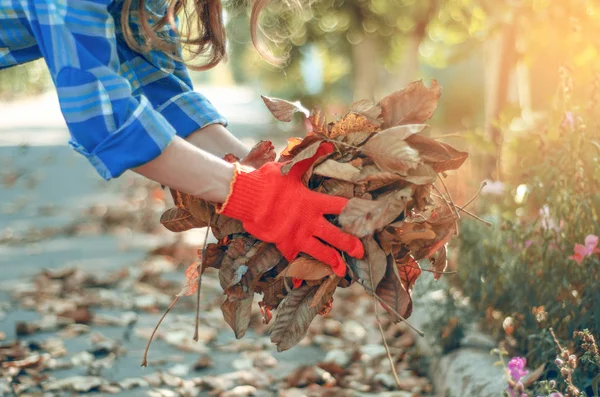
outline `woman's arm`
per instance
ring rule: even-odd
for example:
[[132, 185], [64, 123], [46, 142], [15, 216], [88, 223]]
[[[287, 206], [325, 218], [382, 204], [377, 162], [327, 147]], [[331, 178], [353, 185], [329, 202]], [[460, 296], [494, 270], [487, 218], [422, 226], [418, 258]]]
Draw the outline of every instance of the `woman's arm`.
[[238, 139], [226, 128], [220, 124], [212, 124], [194, 132], [185, 138], [186, 140], [195, 146], [221, 158], [227, 153], [231, 153], [235, 155], [239, 158], [245, 157], [248, 153], [250, 149]]
[[133, 169], [137, 173], [171, 188], [214, 202], [223, 203], [229, 191], [234, 169], [233, 165], [209, 153], [198, 148], [179, 137], [175, 136], [173, 140], [160, 156], [145, 164]]

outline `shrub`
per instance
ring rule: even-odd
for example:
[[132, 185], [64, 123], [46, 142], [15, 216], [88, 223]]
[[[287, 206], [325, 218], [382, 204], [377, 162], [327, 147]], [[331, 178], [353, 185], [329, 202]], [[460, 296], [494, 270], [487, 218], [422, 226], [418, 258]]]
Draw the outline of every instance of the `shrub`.
[[[458, 260], [460, 270], [455, 282], [481, 316], [482, 324], [499, 339], [510, 353], [524, 355], [531, 369], [548, 362], [544, 378], [555, 378], [560, 370], [554, 362], [559, 352], [549, 331], [552, 327], [561, 343], [579, 357], [583, 353], [573, 340], [574, 332], [585, 329], [600, 336], [600, 255], [595, 244], [600, 231], [600, 140], [599, 112], [593, 99], [585, 98], [581, 107], [572, 99], [570, 87], [567, 83], [561, 90], [557, 107], [539, 125], [517, 133], [504, 126], [506, 142], [504, 191], [494, 196], [487, 195], [480, 201], [487, 210], [483, 217], [495, 225], [491, 229], [480, 223], [466, 219], [462, 222]], [[592, 379], [598, 372], [598, 366], [582, 360], [572, 381], [590, 396]]]

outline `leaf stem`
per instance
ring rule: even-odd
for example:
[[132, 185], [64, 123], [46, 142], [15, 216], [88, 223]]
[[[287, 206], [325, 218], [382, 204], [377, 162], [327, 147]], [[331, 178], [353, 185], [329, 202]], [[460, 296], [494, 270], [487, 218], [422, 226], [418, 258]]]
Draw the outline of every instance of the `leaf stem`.
[[[458, 216], [457, 218], [458, 211], [453, 206], [455, 207], [455, 205], [451, 200], [450, 204], [447, 199], [444, 197], [442, 192], [433, 184], [430, 185], [437, 191], [440, 196], [440, 197], [448, 207], [448, 208], [453, 215], [455, 226], [455, 235], [458, 236]], [[441, 181], [441, 176], [440, 179]]]
[[389, 310], [401, 320], [404, 322], [420, 336], [422, 337], [426, 334], [420, 330], [410, 323], [407, 319], [402, 316], [394, 309], [377, 295], [373, 293], [373, 295], [381, 304], [386, 306]]
[[432, 269], [425, 269], [418, 267], [406, 265], [404, 265], [402, 266], [414, 269], [419, 269], [423, 271], [439, 274], [447, 274], [445, 275], [452, 274], [456, 274], [459, 272], [455, 271], [440, 271]]
[[194, 333], [193, 340], [197, 342], [199, 338], [199, 322], [200, 306], [200, 302], [202, 279], [203, 271], [205, 270], [206, 256], [206, 251], [209, 231], [211, 227], [213, 215], [212, 213], [207, 226], [203, 245], [200, 262], [197, 268], [198, 276], [198, 282], [197, 295], [196, 308], [195, 329]]
[[387, 343], [384, 331], [379, 317], [377, 301], [375, 298], [375, 287], [373, 283], [372, 265], [371, 261], [367, 261], [369, 265], [369, 276], [371, 287], [371, 289], [373, 292], [374, 299], [373, 300], [376, 320], [382, 339], [388, 358], [393, 375], [397, 386], [400, 388], [401, 384], [397, 374], [394, 361], [391, 354], [390, 349]]
[[143, 359], [141, 366], [143, 367], [147, 367], [147, 358], [150, 346], [155, 335], [162, 322], [166, 316], [169, 312], [179, 300], [180, 296], [176, 296], [172, 303], [171, 303], [162, 316], [155, 327], [150, 337], [144, 352]]
[[465, 208], [473, 202], [481, 193], [483, 189], [487, 184], [487, 182], [483, 181], [479, 189], [475, 195], [465, 204], [463, 205], [461, 209], [463, 209]]

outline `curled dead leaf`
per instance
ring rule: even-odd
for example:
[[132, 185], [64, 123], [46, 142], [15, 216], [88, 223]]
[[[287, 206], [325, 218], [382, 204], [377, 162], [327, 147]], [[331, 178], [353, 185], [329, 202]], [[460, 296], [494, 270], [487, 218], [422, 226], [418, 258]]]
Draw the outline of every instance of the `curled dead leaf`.
[[379, 103], [382, 110], [383, 127], [386, 128], [403, 124], [417, 124], [425, 122], [432, 117], [434, 113], [441, 95], [441, 89], [436, 80], [433, 80], [429, 88], [424, 85], [422, 79], [409, 84], [403, 89], [383, 98]]
[[457, 169], [465, 162], [468, 157], [468, 153], [459, 151], [449, 145], [421, 135], [413, 135], [405, 139], [406, 141], [413, 149], [417, 150], [422, 161], [432, 166], [433, 170], [438, 173]]
[[381, 196], [378, 200], [374, 201], [355, 198], [350, 199], [348, 203], [339, 216], [339, 222], [343, 230], [358, 237], [364, 237], [372, 234], [386, 226], [403, 213], [412, 194], [412, 188], [410, 187], [397, 191], [393, 191]]
[[241, 164], [249, 166], [257, 169], [264, 165], [265, 163], [274, 161], [276, 158], [276, 154], [275, 149], [271, 141], [259, 141], [250, 151], [240, 162]]
[[421, 128], [426, 128], [423, 126], [402, 126], [391, 129], [385, 130], [375, 135], [364, 144], [361, 148], [377, 165], [381, 170], [405, 175], [409, 170], [417, 167], [420, 163], [419, 152], [411, 147], [403, 138], [398, 138], [398, 136], [403, 136], [406, 130]]
[[326, 118], [323, 113], [321, 109], [317, 107], [315, 107], [308, 118], [313, 128], [314, 133], [323, 135], [328, 136], [328, 126]]
[[379, 123], [375, 123], [371, 121], [363, 115], [354, 112], [350, 112], [343, 117], [343, 118], [333, 125], [329, 133], [329, 138], [334, 138], [352, 133], [363, 132], [371, 133], [379, 130]]
[[345, 181], [352, 182], [360, 175], [360, 171], [355, 167], [349, 163], [341, 163], [331, 159], [329, 159], [314, 168], [314, 173], [318, 175]]
[[380, 127], [383, 121], [380, 116], [381, 116], [382, 110], [380, 106], [376, 104], [369, 100], [361, 100], [353, 103], [350, 107], [350, 111], [361, 115], [365, 117], [372, 123]]
[[313, 157], [317, 152], [321, 144], [321, 140], [317, 140], [309, 146], [294, 156], [293, 160], [290, 161], [284, 165], [281, 169], [282, 175], [287, 175], [291, 170], [295, 164], [299, 162]]
[[276, 119], [285, 122], [290, 122], [296, 112], [302, 113], [306, 117], [310, 117], [310, 112], [305, 108], [298, 101], [294, 102], [290, 102], [282, 99], [276, 98], [272, 98], [265, 96], [261, 96], [264, 102], [267, 107], [271, 112]]

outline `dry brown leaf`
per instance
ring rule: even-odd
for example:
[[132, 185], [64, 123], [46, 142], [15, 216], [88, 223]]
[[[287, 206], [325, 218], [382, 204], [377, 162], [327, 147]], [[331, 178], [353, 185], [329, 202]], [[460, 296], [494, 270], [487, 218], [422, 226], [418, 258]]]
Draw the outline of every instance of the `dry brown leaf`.
[[403, 176], [403, 180], [410, 182], [416, 185], [424, 185], [433, 184], [437, 178], [437, 174], [433, 167], [427, 164], [419, 164], [416, 168], [409, 170], [406, 176]]
[[415, 259], [418, 260], [431, 257], [448, 242], [449, 242], [454, 234], [456, 227], [453, 219], [442, 223], [431, 225], [433, 230], [436, 234], [435, 239], [426, 241], [427, 240], [414, 240], [407, 244], [407, 246], [414, 254]]
[[249, 325], [251, 317], [251, 308], [253, 301], [253, 296], [251, 296], [243, 300], [233, 301], [226, 299], [221, 306], [222, 312], [225, 320], [230, 326], [234, 332], [237, 339], [241, 339], [245, 334]]
[[331, 267], [313, 258], [303, 256], [299, 256], [289, 264], [287, 268], [283, 272], [278, 275], [278, 277], [290, 277], [305, 280], [320, 280], [334, 273], [331, 268]]
[[406, 139], [406, 142], [413, 148], [418, 151], [422, 161], [432, 166], [435, 171], [440, 173], [446, 171], [458, 169], [465, 162], [468, 157], [468, 153], [459, 151], [455, 149], [451, 146], [446, 144], [421, 135], [412, 135]]
[[255, 286], [258, 281], [264, 273], [276, 266], [282, 260], [283, 256], [273, 243], [259, 242], [257, 245], [257, 252], [251, 257], [247, 263], [248, 271], [243, 275], [239, 285], [242, 291], [242, 297], [245, 298], [254, 294]]
[[170, 189], [175, 205], [179, 208], [187, 210], [197, 221], [208, 224], [214, 211], [214, 206], [199, 198], [173, 189]]
[[234, 163], [239, 162], [239, 158], [233, 154], [232, 153], [228, 153], [222, 158], [226, 161], [230, 163]]
[[278, 306], [285, 296], [287, 292], [285, 284], [284, 278], [280, 278], [276, 279], [273, 278], [258, 282], [255, 288], [257, 293], [263, 293], [263, 298], [261, 302], [264, 306], [272, 310], [278, 307]]
[[328, 126], [326, 118], [323, 113], [321, 109], [317, 107], [314, 107], [308, 119], [313, 127], [313, 132], [317, 134], [321, 134], [327, 136], [328, 134]]
[[321, 140], [318, 140], [306, 148], [296, 155], [295, 155], [293, 159], [284, 165], [281, 169], [282, 175], [287, 175], [291, 170], [294, 165], [299, 162], [313, 157], [317, 152], [321, 144]]
[[437, 252], [435, 257], [430, 258], [432, 265], [433, 270], [435, 271], [434, 275], [434, 279], [437, 280], [442, 276], [442, 272], [446, 270], [448, 264], [447, 257], [447, 249], [445, 244]]
[[220, 214], [214, 216], [211, 229], [215, 237], [220, 240], [228, 236], [245, 232], [242, 222], [236, 219], [225, 216], [225, 215]]
[[321, 284], [315, 294], [311, 303], [309, 307], [314, 308], [318, 306], [322, 299], [325, 294], [333, 294], [340, 280], [340, 278], [334, 274], [330, 274]]
[[257, 251], [254, 248], [255, 240], [245, 237], [241, 237], [232, 240], [226, 253], [219, 270], [219, 276], [221, 287], [225, 290], [241, 281], [242, 276], [246, 273], [248, 269], [247, 264], [251, 256]]
[[364, 116], [370, 121], [380, 127], [383, 121], [380, 117], [382, 112], [381, 107], [369, 100], [361, 100], [354, 103], [350, 106], [350, 111]]
[[399, 216], [404, 210], [412, 194], [412, 188], [409, 187], [398, 191], [393, 191], [382, 196], [376, 201], [367, 200], [356, 198], [350, 199], [348, 203], [339, 216], [338, 220], [343, 230], [358, 237], [364, 237], [372, 234], [386, 226]]
[[360, 175], [360, 171], [355, 167], [348, 163], [341, 163], [331, 159], [329, 159], [314, 168], [314, 173], [318, 175], [345, 181], [352, 182]]
[[392, 256], [387, 256], [387, 267], [385, 275], [376, 290], [376, 294], [385, 304], [381, 305], [390, 313], [393, 322], [397, 323], [402, 320], [394, 313], [394, 311], [400, 315], [405, 319], [409, 317], [412, 311], [412, 300], [410, 295], [402, 283], [395, 263]]
[[319, 192], [328, 194], [334, 196], [339, 196], [344, 197], [349, 199], [354, 197], [354, 186], [352, 183], [335, 179], [329, 179], [324, 182], [318, 189]]
[[287, 141], [286, 147], [282, 151], [280, 155], [283, 157], [289, 156], [293, 156], [292, 151], [299, 145], [303, 142], [303, 138], [294, 137], [290, 137]]
[[390, 182], [398, 181], [404, 178], [396, 173], [381, 171], [377, 166], [371, 165], [363, 167], [360, 173], [359, 177], [355, 181], [356, 183], [365, 182], [375, 181], [382, 182]]
[[420, 163], [419, 152], [411, 147], [402, 137], [410, 130], [419, 132], [426, 127], [422, 125], [411, 125], [409, 126], [402, 126], [382, 131], [371, 138], [362, 146], [361, 150], [373, 160], [381, 170], [406, 175], [409, 170], [417, 167]]
[[274, 161], [276, 158], [276, 154], [275, 149], [271, 141], [259, 141], [250, 151], [240, 162], [241, 164], [249, 166], [257, 169], [264, 165], [265, 163]]
[[306, 334], [310, 324], [319, 311], [329, 300], [331, 296], [325, 293], [319, 304], [312, 308], [309, 306], [319, 287], [304, 286], [291, 290], [278, 308], [275, 320], [270, 330], [271, 341], [277, 345], [278, 352], [284, 351], [289, 349], [294, 346], [302, 340]]
[[168, 210], [163, 213], [160, 219], [160, 222], [164, 227], [173, 232], [181, 232], [189, 230], [195, 228], [200, 228], [208, 226], [208, 224], [198, 220], [193, 217], [191, 213], [184, 209], [175, 207]]
[[185, 272], [186, 285], [182, 289], [176, 296], [189, 296], [193, 295], [197, 292], [198, 288], [198, 279], [199, 277], [198, 268], [200, 265], [200, 263], [193, 263], [188, 266]]
[[334, 138], [352, 133], [361, 132], [365, 132], [369, 133], [377, 131], [380, 129], [378, 124], [374, 123], [363, 115], [354, 112], [350, 112], [333, 125], [329, 133], [329, 138]]
[[361, 145], [375, 133], [372, 132], [357, 131], [359, 132], [352, 132], [345, 135], [342, 135], [335, 138], [336, 141], [342, 142], [352, 147], [357, 147]]
[[361, 239], [363, 243], [365, 251], [365, 257], [362, 259], [358, 259], [350, 257], [348, 259], [348, 265], [352, 271], [353, 275], [362, 286], [370, 293], [372, 293], [374, 288], [376, 289], [386, 273], [386, 255], [379, 245], [372, 236], [368, 236]]
[[403, 258], [403, 260], [397, 262], [398, 271], [402, 282], [407, 292], [411, 294], [414, 286], [422, 271], [418, 263], [412, 257], [408, 256], [407, 258]]
[[272, 98], [265, 96], [261, 96], [265, 104], [277, 120], [285, 122], [290, 122], [296, 112], [302, 113], [306, 117], [310, 117], [310, 112], [305, 108], [297, 101], [293, 103], [282, 99], [276, 98]]
[[401, 90], [393, 93], [380, 101], [378, 105], [382, 108], [383, 128], [387, 128], [403, 124], [419, 124], [424, 122], [432, 117], [434, 113], [441, 94], [441, 89], [436, 80], [433, 80], [429, 88], [424, 85], [422, 79], [411, 83]]

